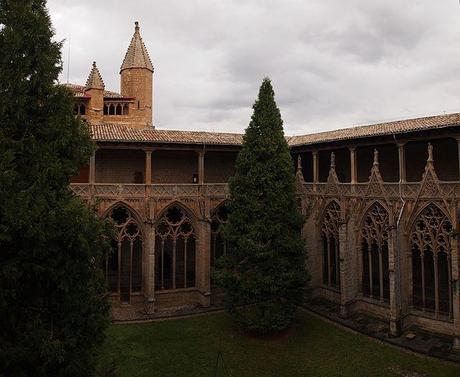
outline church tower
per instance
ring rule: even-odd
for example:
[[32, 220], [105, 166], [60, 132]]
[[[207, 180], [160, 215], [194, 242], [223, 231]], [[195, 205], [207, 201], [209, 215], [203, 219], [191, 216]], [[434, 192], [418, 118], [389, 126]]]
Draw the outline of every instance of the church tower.
[[134, 102], [130, 108], [130, 113], [134, 121], [147, 126], [152, 126], [153, 122], [152, 116], [153, 110], [153, 73], [154, 69], [147, 50], [141, 38], [139, 23], [135, 22], [135, 31], [120, 70], [121, 80], [121, 96], [132, 98]]

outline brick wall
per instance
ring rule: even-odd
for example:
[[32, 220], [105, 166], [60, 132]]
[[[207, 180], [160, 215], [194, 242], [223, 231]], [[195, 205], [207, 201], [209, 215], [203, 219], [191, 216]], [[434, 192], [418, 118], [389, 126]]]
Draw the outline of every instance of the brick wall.
[[205, 156], [205, 183], [223, 183], [228, 182], [229, 178], [234, 175], [237, 153], [231, 152], [207, 152]]
[[135, 102], [130, 107], [130, 116], [134, 123], [152, 123], [153, 95], [153, 73], [146, 69], [133, 68], [123, 70], [121, 74], [121, 94], [128, 97], [135, 97]]
[[[103, 149], [96, 152], [96, 183], [144, 183], [145, 161], [145, 152], [141, 150], [105, 150]], [[136, 172], [138, 177], [142, 176], [142, 182], [136, 182]]]
[[198, 173], [198, 154], [193, 151], [156, 151], [152, 153], [152, 183], [192, 183], [193, 175]]

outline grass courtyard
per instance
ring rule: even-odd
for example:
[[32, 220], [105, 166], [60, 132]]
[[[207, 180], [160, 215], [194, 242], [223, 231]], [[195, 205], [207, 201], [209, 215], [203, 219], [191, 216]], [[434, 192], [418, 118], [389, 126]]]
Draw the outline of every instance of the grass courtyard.
[[[350, 333], [300, 311], [295, 326], [287, 333], [275, 339], [258, 339], [240, 334], [235, 331], [229, 318], [223, 313], [205, 315], [197, 317], [141, 324], [113, 325], [108, 331], [107, 341], [100, 354], [100, 368], [108, 367], [114, 359], [121, 377], [192, 377], [215, 376], [215, 367], [218, 350], [222, 351], [224, 362], [231, 377], [244, 377], [349, 376], [401, 376], [414, 377], [423, 376], [456, 377], [460, 376], [460, 368], [431, 359], [407, 353], [375, 342], [362, 335]], [[227, 376], [220, 361], [217, 376]]]

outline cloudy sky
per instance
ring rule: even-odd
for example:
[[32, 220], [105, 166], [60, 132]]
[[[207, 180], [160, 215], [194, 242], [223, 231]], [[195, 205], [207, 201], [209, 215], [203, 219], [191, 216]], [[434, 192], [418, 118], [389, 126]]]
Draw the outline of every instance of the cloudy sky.
[[[154, 122], [157, 128], [226, 131], [243, 131], [249, 122], [251, 108], [263, 77], [268, 76], [272, 79], [287, 134], [294, 135], [398, 119], [460, 111], [460, 4], [457, 0], [169, 0], [48, 0], [57, 39], [71, 41], [69, 82], [85, 83], [93, 59], [97, 61], [107, 89], [119, 91], [119, 69], [134, 30], [134, 21], [140, 21], [142, 36], [155, 66], [154, 87]], [[67, 81], [68, 43], [63, 52], [65, 67], [61, 80]]]

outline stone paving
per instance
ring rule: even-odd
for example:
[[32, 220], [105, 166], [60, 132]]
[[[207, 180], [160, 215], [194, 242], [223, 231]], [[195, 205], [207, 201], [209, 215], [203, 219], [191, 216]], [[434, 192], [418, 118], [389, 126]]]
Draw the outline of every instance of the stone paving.
[[303, 305], [304, 308], [310, 311], [346, 327], [377, 339], [412, 351], [443, 359], [460, 363], [460, 354], [454, 353], [452, 349], [453, 338], [436, 334], [430, 333], [414, 326], [409, 328], [398, 337], [389, 336], [389, 325], [385, 322], [363, 314], [355, 314], [345, 318], [339, 317], [339, 305], [320, 299], [316, 299], [310, 301]]
[[184, 317], [208, 313], [211, 312], [221, 310], [221, 308], [214, 307], [210, 308], [206, 308], [199, 306], [194, 306], [190, 305], [178, 307], [157, 310], [152, 314], [147, 314], [142, 306], [126, 305], [121, 305], [112, 308], [112, 321], [116, 323], [141, 322], [145, 322], [164, 319], [168, 319]]

